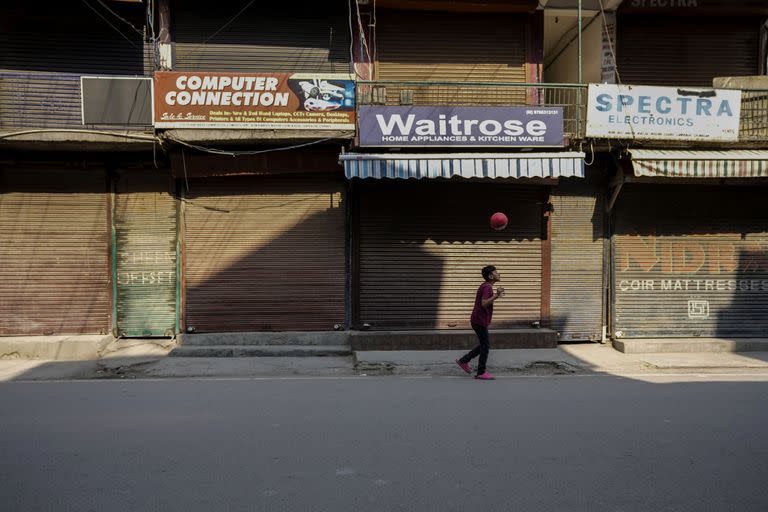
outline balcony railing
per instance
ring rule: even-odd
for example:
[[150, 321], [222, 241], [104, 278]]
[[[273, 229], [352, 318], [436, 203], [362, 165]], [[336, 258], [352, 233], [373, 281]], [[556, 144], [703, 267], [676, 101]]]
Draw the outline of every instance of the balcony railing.
[[[588, 86], [576, 84], [486, 83], [367, 81], [357, 83], [357, 105], [397, 105], [494, 106], [562, 106], [564, 111], [564, 134], [571, 142], [584, 139], [587, 113]], [[742, 95], [739, 142], [768, 142], [768, 90], [743, 90]]]
[[128, 128], [123, 125], [82, 125], [80, 75], [64, 73], [26, 73], [0, 72], [0, 130], [7, 131], [30, 129], [81, 129], [86, 128], [90, 130], [140, 130], [152, 127], [132, 126]]
[[741, 113], [739, 132], [739, 140], [747, 142], [763, 142], [768, 141], [768, 90], [742, 90]]

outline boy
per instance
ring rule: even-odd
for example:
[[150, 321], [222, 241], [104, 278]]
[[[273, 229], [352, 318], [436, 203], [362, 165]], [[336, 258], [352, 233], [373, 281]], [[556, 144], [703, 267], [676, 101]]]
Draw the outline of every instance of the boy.
[[481, 380], [493, 380], [494, 376], [486, 371], [486, 364], [490, 348], [488, 328], [491, 322], [493, 311], [493, 304], [496, 300], [504, 295], [504, 288], [499, 286], [494, 294], [493, 284], [500, 281], [500, 275], [495, 266], [490, 265], [482, 268], [481, 272], [485, 282], [481, 284], [476, 293], [476, 298], [470, 320], [472, 327], [479, 339], [479, 344], [473, 349], [455, 362], [468, 374], [472, 372], [469, 362], [475, 357], [479, 355], [479, 361], [475, 378]]

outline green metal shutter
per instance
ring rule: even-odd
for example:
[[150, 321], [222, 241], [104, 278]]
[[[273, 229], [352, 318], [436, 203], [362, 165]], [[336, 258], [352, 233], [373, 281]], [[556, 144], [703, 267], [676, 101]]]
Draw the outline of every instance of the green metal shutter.
[[167, 172], [134, 170], [121, 172], [115, 187], [114, 211], [117, 333], [122, 336], [172, 336], [176, 330], [177, 272], [177, 203], [169, 191], [171, 183]]

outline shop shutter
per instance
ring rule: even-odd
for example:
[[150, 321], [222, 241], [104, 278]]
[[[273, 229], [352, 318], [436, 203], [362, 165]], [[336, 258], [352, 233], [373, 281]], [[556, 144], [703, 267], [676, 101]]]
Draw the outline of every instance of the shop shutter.
[[759, 17], [664, 17], [656, 15], [635, 15], [620, 16], [617, 26], [617, 55], [618, 69], [622, 83], [629, 84], [711, 87], [713, 77], [754, 75], [758, 74], [760, 22]]
[[[495, 304], [493, 322], [495, 328], [525, 326], [541, 318], [541, 270], [542, 188], [523, 185], [483, 184], [467, 182], [391, 182], [372, 180], [360, 183], [359, 249], [359, 322], [370, 324], [372, 329], [469, 329], [469, 318], [474, 302], [477, 287], [482, 283], [481, 268], [486, 265], [496, 265], [502, 276], [501, 284], [507, 289], [506, 297]], [[497, 210], [508, 214], [510, 222], [506, 230], [494, 231], [489, 226], [489, 216]]]
[[120, 336], [172, 336], [176, 330], [177, 272], [177, 204], [171, 192], [171, 181], [167, 172], [130, 170], [122, 172], [115, 185], [114, 210], [116, 285], [117, 295], [116, 307], [117, 330]]
[[313, 8], [304, 12], [295, 4], [281, 6], [270, 5], [269, 9], [262, 9], [254, 5], [217, 33], [231, 19], [241, 7], [232, 5], [229, 11], [221, 7], [213, 8], [207, 1], [196, 8], [186, 4], [175, 11], [175, 70], [304, 73], [350, 73], [350, 39], [347, 9], [343, 3], [332, 6], [324, 5], [320, 11]]
[[[527, 83], [526, 66], [526, 15], [497, 13], [491, 14], [400, 11], [382, 11], [377, 14], [375, 55], [377, 79], [383, 81], [430, 82], [492, 82]], [[413, 104], [525, 104], [525, 89], [458, 88], [445, 85], [426, 88], [406, 85], [402, 86], [413, 90]], [[387, 89], [387, 101], [396, 104], [400, 101], [400, 90], [390, 85]]]
[[552, 328], [560, 332], [560, 340], [600, 340], [602, 336], [604, 299], [603, 288], [604, 234], [602, 197], [595, 185], [563, 181], [553, 189], [551, 201], [554, 207], [551, 214], [552, 256], [551, 317]]
[[625, 186], [617, 203], [616, 222], [613, 252], [615, 309], [614, 330], [626, 337], [680, 337], [703, 336], [763, 337], [768, 329], [768, 206], [765, 200], [767, 187], [660, 185], [636, 184]]
[[87, 334], [103, 334], [108, 333], [111, 289], [110, 275], [107, 185], [104, 173], [96, 170], [52, 169], [6, 169], [0, 172], [0, 335]]
[[[119, 33], [83, 2], [62, 2], [57, 5], [53, 3], [38, 8], [14, 0], [10, 5], [5, 5], [0, 12], [0, 71], [22, 71], [102, 75], [144, 75], [153, 73], [153, 44], [144, 42], [145, 37], [115, 18], [96, 2], [88, 3], [102, 14], [115, 20], [114, 26], [119, 29]], [[120, 5], [112, 2], [110, 8], [129, 21], [140, 31], [144, 30], [144, 7], [140, 5]], [[47, 96], [41, 96], [41, 101], [45, 101]]]
[[190, 181], [184, 204], [184, 252], [186, 288], [185, 326], [199, 332], [308, 330], [332, 330], [335, 324], [345, 324], [345, 210], [343, 199], [344, 181], [318, 176], [287, 176], [215, 178]]

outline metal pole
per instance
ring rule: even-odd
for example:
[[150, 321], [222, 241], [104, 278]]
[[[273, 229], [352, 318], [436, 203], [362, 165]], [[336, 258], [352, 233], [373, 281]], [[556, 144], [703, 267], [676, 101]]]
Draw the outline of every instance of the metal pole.
[[[582, 59], [582, 0], [578, 0], [578, 82], [580, 86], [583, 82]], [[581, 137], [581, 114], [582, 92], [580, 87], [577, 91], [576, 120], [577, 124], [576, 133]]]
[[581, 84], [583, 83], [582, 58], [582, 0], [579, 0], [578, 3], [578, 83]]

